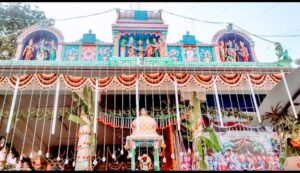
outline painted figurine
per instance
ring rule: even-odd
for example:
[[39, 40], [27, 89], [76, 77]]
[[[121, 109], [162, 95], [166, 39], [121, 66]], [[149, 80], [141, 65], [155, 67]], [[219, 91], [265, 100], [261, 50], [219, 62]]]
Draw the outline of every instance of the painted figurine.
[[23, 52], [23, 56], [24, 60], [32, 60], [33, 58], [33, 54], [34, 48], [33, 43], [33, 39], [30, 39], [28, 45], [28, 47], [27, 45]]
[[240, 42], [240, 48], [238, 52], [238, 54], [242, 57], [242, 61], [245, 62], [249, 62], [249, 55], [248, 50], [244, 43], [245, 42], [240, 41], [239, 44]]
[[154, 52], [153, 55], [154, 53], [154, 57], [159, 57], [160, 56], [159, 47], [160, 46], [159, 43], [158, 44], [155, 38], [153, 38], [153, 46], [154, 50], [153, 48]]
[[135, 56], [134, 45], [134, 41], [133, 37], [129, 37], [128, 48], [128, 57], [134, 57]]
[[292, 60], [290, 56], [288, 55], [288, 51], [283, 49], [282, 45], [278, 42], [275, 43], [275, 48], [276, 54], [278, 58], [278, 60], [283, 61], [289, 61], [291, 62]]
[[54, 40], [52, 40], [50, 44], [50, 55], [49, 60], [53, 60], [51, 61], [55, 60], [56, 56], [56, 48]]
[[203, 50], [203, 62], [210, 62], [212, 57], [212, 55], [211, 55], [210, 51], [207, 50]]
[[126, 55], [126, 40], [124, 39], [122, 39], [120, 43], [120, 53], [121, 57], [125, 57]]
[[41, 44], [38, 49], [37, 56], [37, 60], [46, 60], [47, 59], [47, 55], [45, 43], [45, 42], [44, 38], [41, 42]]
[[220, 41], [219, 44], [219, 51], [220, 59], [223, 63], [224, 62], [226, 61], [225, 56], [225, 46], [224, 41]]
[[166, 45], [165, 40], [164, 42], [163, 38], [159, 38], [158, 42], [158, 46], [159, 56], [161, 57], [165, 57], [166, 55], [165, 51]]
[[152, 166], [153, 168], [151, 159], [148, 155], [144, 154], [143, 154], [139, 161], [140, 163], [140, 169], [143, 171], [147, 171], [152, 170]]
[[[153, 44], [152, 46], [148, 38], [146, 41], [145, 58], [146, 57], [153, 57], [154, 53], [153, 50]], [[140, 46], [139, 49], [140, 51]]]
[[236, 62], [236, 57], [237, 55], [235, 50], [233, 46], [233, 44], [231, 40], [229, 40], [226, 45], [227, 49], [226, 61], [232, 62]]
[[144, 48], [143, 47], [142, 40], [139, 40], [138, 43], [138, 55], [141, 57], [143, 57], [144, 53]]
[[193, 48], [189, 47], [186, 51], [186, 62], [192, 62], [194, 58], [195, 53]]

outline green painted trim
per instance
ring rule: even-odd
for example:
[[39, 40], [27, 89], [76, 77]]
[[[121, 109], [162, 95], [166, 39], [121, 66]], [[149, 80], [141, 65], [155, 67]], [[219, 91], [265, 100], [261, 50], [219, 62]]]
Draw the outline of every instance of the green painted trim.
[[[145, 58], [143, 67], [171, 67], [169, 68], [178, 67], [230, 67], [235, 68], [233, 67], [252, 68], [275, 68], [279, 69], [284, 68], [291, 68], [291, 63], [283, 61], [277, 62], [180, 62], [175, 62], [169, 57], [162, 58], [158, 57], [156, 58]], [[106, 61], [80, 61], [82, 60], [76, 61], [42, 61], [36, 60], [32, 61], [18, 60], [0, 60], [0, 65], [7, 66], [19, 65], [30, 66], [34, 66], [38, 65], [45, 66], [63, 66], [88, 66], [121, 67], [142, 67], [136, 63], [139, 57], [111, 57]], [[81, 58], [82, 51], [82, 47], [80, 46], [79, 54], [79, 58]]]
[[135, 161], [135, 156], [136, 154], [135, 149], [132, 149], [131, 163], [131, 171], [135, 171], [136, 164]]
[[[160, 171], [159, 159], [158, 148], [156, 148], [154, 154], [154, 167], [154, 171]], [[158, 165], [155, 164], [156, 163], [158, 163]]]

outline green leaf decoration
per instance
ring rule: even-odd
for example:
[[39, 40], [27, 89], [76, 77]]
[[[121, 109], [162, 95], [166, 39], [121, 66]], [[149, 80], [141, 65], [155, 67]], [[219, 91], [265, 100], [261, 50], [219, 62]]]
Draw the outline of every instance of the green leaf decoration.
[[69, 120], [77, 124], [83, 125], [87, 124], [82, 120], [80, 118], [79, 116], [78, 118], [78, 116], [74, 114], [70, 114], [68, 118], [68, 120]]

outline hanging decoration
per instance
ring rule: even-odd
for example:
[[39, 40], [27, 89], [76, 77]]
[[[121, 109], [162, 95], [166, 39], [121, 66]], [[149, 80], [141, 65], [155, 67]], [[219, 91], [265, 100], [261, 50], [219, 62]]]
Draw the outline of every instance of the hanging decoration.
[[[139, 78], [149, 87], [154, 87], [161, 86], [166, 79], [174, 83], [174, 78], [176, 75], [178, 86], [186, 86], [189, 82], [193, 81], [202, 87], [206, 88], [210, 88], [213, 84], [212, 75], [204, 74], [199, 75], [193, 74], [195, 75], [184, 73], [169, 74], [161, 73], [153, 73], [151, 74], [144, 74], [140, 76], [135, 74], [131, 75], [122, 75], [114, 77], [104, 77], [98, 79], [99, 85], [99, 89], [103, 90], [107, 88], [115, 81], [120, 85], [125, 88], [131, 88], [135, 87], [136, 80]], [[21, 89], [29, 86], [31, 82], [35, 79], [39, 85], [44, 88], [48, 88], [52, 87], [59, 78], [59, 74], [37, 74], [33, 75], [20, 75], [20, 81], [19, 88]], [[83, 88], [89, 80], [89, 84], [94, 88], [96, 87], [96, 78], [92, 78], [76, 77], [67, 75], [63, 75], [63, 79], [68, 88], [73, 89], [79, 90]], [[272, 80], [274, 86], [282, 79], [282, 75], [278, 74], [265, 75], [261, 74], [249, 74], [252, 82], [253, 86], [259, 87], [263, 85], [270, 77]], [[231, 87], [235, 86], [240, 85], [243, 80], [247, 81], [247, 76], [243, 74], [226, 74], [219, 76], [219, 81]], [[0, 77], [0, 84], [3, 84], [7, 81], [4, 79], [8, 79], [10, 85], [14, 88], [16, 81], [16, 77]]]

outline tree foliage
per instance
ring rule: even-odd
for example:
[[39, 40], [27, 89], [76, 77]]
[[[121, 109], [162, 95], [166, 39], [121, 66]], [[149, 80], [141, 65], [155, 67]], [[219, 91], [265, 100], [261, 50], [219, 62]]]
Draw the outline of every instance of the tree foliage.
[[17, 2], [18, 3], [1, 3], [0, 6], [0, 59], [13, 59], [16, 52], [17, 44], [17, 38], [25, 28], [35, 24], [41, 23], [49, 25], [54, 25], [54, 20], [46, 18], [44, 11], [38, 9], [38, 7], [32, 8], [29, 4]]

